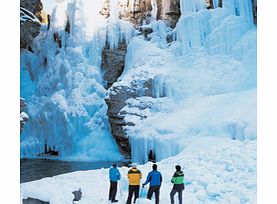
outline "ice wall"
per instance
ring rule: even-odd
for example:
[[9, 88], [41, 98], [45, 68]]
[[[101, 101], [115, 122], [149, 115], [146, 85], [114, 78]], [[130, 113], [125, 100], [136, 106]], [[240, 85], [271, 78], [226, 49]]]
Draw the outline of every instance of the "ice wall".
[[191, 13], [197, 12], [201, 10], [206, 9], [207, 5], [206, 6], [206, 1], [204, 0], [181, 0], [181, 11], [182, 15], [187, 15]]
[[21, 157], [29, 157], [42, 156], [45, 151], [45, 144], [52, 149], [58, 150], [61, 158], [67, 159], [90, 160], [117, 160], [122, 158], [109, 130], [109, 126], [106, 114], [107, 110], [107, 106], [104, 100], [106, 92], [100, 68], [101, 62], [102, 50], [107, 41], [111, 48], [115, 48], [119, 42], [124, 41], [128, 43], [130, 39], [134, 34], [132, 26], [126, 22], [119, 20], [117, 16], [113, 15], [107, 19], [100, 15], [99, 12], [103, 5], [103, 1], [77, 0], [70, 0], [59, 3], [53, 12], [51, 19], [50, 29], [43, 27], [41, 33], [35, 40], [33, 46], [33, 53], [27, 51], [21, 52], [21, 96], [27, 100], [30, 119], [21, 136]]
[[[137, 97], [131, 109], [129, 104], [122, 109], [125, 113], [125, 122], [135, 125], [125, 127], [132, 146], [132, 159], [140, 164], [148, 161], [149, 151], [154, 152], [157, 161], [175, 155], [185, 148], [188, 141], [196, 140], [204, 136], [212, 136], [215, 140], [219, 137], [226, 137], [230, 139], [246, 141], [256, 139], [256, 51], [256, 27], [249, 16], [253, 12], [248, 10], [251, 6], [251, 1], [223, 1], [223, 8], [206, 9], [206, 1], [181, 1], [182, 15], [173, 33], [176, 33], [177, 40], [170, 43], [163, 43], [163, 38], [159, 29], [155, 28], [156, 22], [149, 24], [154, 31], [149, 36], [150, 43], [146, 43], [140, 39], [133, 39], [128, 48], [126, 63], [126, 69], [121, 77], [122, 83], [126, 85], [137, 76], [147, 77], [153, 79], [153, 98], [156, 104], [162, 98], [168, 98], [173, 102], [164, 101], [164, 105], [171, 107], [172, 115], [161, 110], [152, 112], [147, 109], [140, 110], [139, 106], [147, 102]], [[200, 107], [194, 104], [203, 103]], [[236, 97], [240, 97], [236, 103]], [[218, 1], [213, 1], [217, 5]], [[167, 127], [162, 128], [163, 124]], [[243, 110], [250, 111], [247, 113]]]
[[223, 0], [223, 8], [227, 9], [231, 14], [243, 17], [249, 22], [253, 22], [252, 4], [252, 0]]
[[232, 48], [242, 35], [252, 28], [254, 28], [252, 13], [252, 4], [251, 0], [223, 0], [223, 8], [219, 8], [207, 10], [202, 6], [203, 2], [197, 1], [181, 1], [182, 8], [182, 15], [176, 27], [178, 41], [182, 43], [182, 54], [186, 53], [190, 49], [198, 49], [202, 47], [207, 49], [212, 54], [230, 54]]
[[132, 161], [139, 163], [145, 163], [149, 161], [149, 154], [152, 153], [157, 161], [174, 156], [184, 150], [189, 151], [196, 149], [207, 148], [208, 143], [202, 147], [191, 144], [206, 138], [210, 138], [211, 142], [217, 143], [218, 139], [238, 140], [244, 142], [256, 140], [257, 134], [256, 124], [257, 122], [256, 108], [257, 104], [256, 97], [256, 90], [250, 90], [230, 93], [192, 99], [189, 103], [183, 101], [179, 101], [180, 105], [178, 107], [170, 105], [173, 111], [166, 112], [160, 109], [158, 114], [150, 113], [144, 121], [139, 121], [139, 116], [144, 111], [139, 111], [132, 107], [125, 120], [135, 123], [136, 127], [130, 127], [130, 139], [132, 147]]

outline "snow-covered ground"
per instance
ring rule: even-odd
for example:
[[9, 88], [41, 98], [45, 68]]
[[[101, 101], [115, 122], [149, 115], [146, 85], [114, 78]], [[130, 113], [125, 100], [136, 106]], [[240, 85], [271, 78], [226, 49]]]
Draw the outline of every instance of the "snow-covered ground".
[[[175, 164], [180, 164], [184, 171], [186, 188], [183, 193], [183, 199], [184, 203], [199, 204], [210, 204], [214, 203], [227, 204], [238, 204], [242, 203], [249, 204], [256, 204], [256, 141], [247, 141], [232, 140], [225, 138], [215, 139], [212, 137], [204, 137], [199, 140], [188, 140], [189, 146], [175, 157], [169, 158], [157, 163], [160, 170], [163, 176], [163, 183], [161, 189], [160, 204], [169, 204], [169, 195], [172, 185], [170, 181], [175, 169]], [[61, 175], [21, 184], [21, 199], [29, 197], [38, 198], [45, 201], [50, 201], [51, 204], [66, 204], [71, 203], [74, 197], [72, 191], [77, 190], [81, 188], [83, 195], [82, 199], [74, 203], [87, 204], [100, 204], [109, 203], [107, 199], [108, 195], [109, 182], [107, 169], [99, 169], [101, 170], [82, 171]], [[119, 185], [117, 196], [119, 203], [126, 203], [128, 191], [127, 171], [128, 167], [119, 168], [122, 175]], [[143, 177], [142, 180], [144, 182], [148, 173], [151, 169], [151, 162], [137, 167], [142, 170]], [[143, 199], [139, 199], [137, 203], [154, 203], [154, 201], [148, 202]]]

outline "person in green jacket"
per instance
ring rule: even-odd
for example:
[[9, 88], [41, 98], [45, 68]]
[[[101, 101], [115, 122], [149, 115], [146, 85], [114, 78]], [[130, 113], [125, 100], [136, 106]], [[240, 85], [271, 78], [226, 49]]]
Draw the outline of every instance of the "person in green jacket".
[[185, 189], [184, 184], [184, 175], [182, 171], [181, 172], [181, 167], [180, 165], [176, 165], [175, 168], [176, 170], [171, 180], [172, 184], [173, 182], [173, 187], [171, 191], [170, 196], [171, 204], [174, 204], [174, 196], [178, 191], [179, 204], [182, 204], [182, 191]]

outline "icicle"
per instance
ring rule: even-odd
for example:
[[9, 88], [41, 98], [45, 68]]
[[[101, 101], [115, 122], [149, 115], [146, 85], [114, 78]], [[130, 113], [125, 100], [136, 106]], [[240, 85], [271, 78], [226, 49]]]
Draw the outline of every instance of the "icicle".
[[207, 5], [205, 0], [181, 0], [181, 11], [182, 15], [187, 15], [191, 13], [197, 12], [199, 11], [207, 8]]
[[154, 19], [157, 19], [157, 15], [158, 9], [157, 4], [157, 0], [151, 0], [151, 4], [152, 8], [151, 14]]
[[163, 44], [166, 44], [167, 31], [167, 27], [165, 23], [163, 21], [159, 20], [158, 21], [154, 21], [151, 23], [151, 27], [153, 30], [153, 32], [157, 34], [157, 35], [160, 39]]
[[[179, 153], [181, 149], [176, 141], [172, 139], [170, 140], [163, 137], [163, 135], [160, 135], [154, 136], [153, 134], [153, 137], [144, 137], [134, 136], [130, 137], [131, 150], [132, 160], [133, 162], [141, 164], [148, 162], [149, 158], [149, 152], [152, 151], [152, 152], [155, 156], [156, 161], [161, 161], [161, 160], [169, 157], [174, 156]], [[169, 136], [165, 134], [164, 136], [166, 136], [170, 138]]]
[[223, 3], [223, 8], [227, 9], [231, 14], [243, 17], [249, 22], [253, 22], [252, 5], [252, 0], [224, 0]]
[[182, 44], [182, 53], [186, 53], [188, 49], [197, 48], [199, 48], [204, 45], [205, 40], [210, 31], [209, 24], [206, 22], [208, 21], [210, 17], [210, 12], [206, 11], [198, 12], [197, 14], [186, 16], [182, 16], [179, 21], [177, 25], [177, 38]]
[[220, 0], [213, 0], [213, 4], [214, 8], [217, 8], [218, 6], [219, 1], [218, 3], [218, 1]]

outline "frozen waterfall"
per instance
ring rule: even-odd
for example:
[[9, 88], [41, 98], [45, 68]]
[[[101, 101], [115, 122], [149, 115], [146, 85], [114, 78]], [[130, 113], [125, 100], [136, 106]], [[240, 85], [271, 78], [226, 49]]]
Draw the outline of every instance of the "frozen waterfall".
[[[256, 133], [256, 51], [256, 37], [257, 31], [252, 19], [252, 8], [251, 1], [223, 0], [223, 9], [217, 6], [213, 9], [207, 9], [206, 0], [182, 0], [181, 5], [182, 15], [173, 32], [176, 36], [177, 40], [165, 45], [160, 30], [153, 27], [154, 23], [149, 24], [154, 28], [149, 43], [138, 38], [132, 39], [129, 45], [127, 54], [126, 69], [120, 80], [118, 86], [132, 83], [132, 78], [141, 78], [146, 81], [145, 75], [153, 81], [153, 96], [158, 98], [137, 97], [135, 101], [130, 100], [122, 110], [125, 114], [124, 122], [136, 125], [125, 127], [132, 147], [132, 160], [139, 163], [145, 163], [154, 156], [157, 161], [173, 156], [185, 150], [190, 142], [205, 137], [211, 137], [216, 138], [225, 137], [236, 140], [256, 140]], [[216, 6], [218, 1], [214, 1]], [[144, 59], [143, 63], [140, 59]]]
[[[109, 129], [105, 99], [107, 92], [101, 68], [103, 48], [107, 46], [110, 50], [115, 50], [122, 41], [128, 44], [124, 70], [119, 79], [113, 86], [125, 86], [128, 91], [136, 85], [140, 96], [126, 100], [126, 105], [119, 114], [125, 111], [124, 122], [133, 126], [123, 126], [131, 145], [133, 162], [144, 163], [151, 157], [158, 161], [177, 154], [184, 150], [193, 139], [203, 137], [225, 137], [236, 140], [256, 140], [255, 112], [251, 112], [256, 106], [256, 27], [253, 22], [251, 0], [223, 0], [221, 9], [218, 0], [213, 0], [214, 9], [207, 9], [206, 0], [180, 0], [181, 16], [175, 28], [170, 28], [161, 19], [157, 19], [158, 5], [156, 0], [151, 1], [152, 9], [149, 13], [151, 19], [140, 28], [150, 31], [144, 35], [138, 35], [140, 31], [134, 28], [134, 25], [119, 18], [118, 2], [129, 3], [129, 8], [133, 13], [138, 5], [135, 0], [109, 0], [109, 17], [105, 18], [100, 12], [106, 1], [77, 0], [61, 1], [51, 16], [50, 30], [45, 25], [33, 43], [32, 52], [26, 50], [21, 53], [21, 97], [26, 99], [28, 109], [29, 121], [24, 128], [21, 138], [21, 157], [34, 157], [43, 155], [47, 151], [46, 147], [59, 152], [62, 159], [97, 160], [118, 160], [122, 158]], [[152, 89], [146, 97], [143, 92], [146, 88]], [[148, 82], [149, 87], [143, 87], [143, 82]]]
[[51, 22], [49, 31], [44, 25], [40, 34], [34, 41], [33, 52], [25, 51], [21, 52], [21, 96], [25, 98], [28, 104], [28, 112], [30, 115], [30, 119], [21, 136], [21, 157], [30, 157], [43, 156], [48, 150], [54, 150], [59, 152], [61, 158], [67, 159], [90, 160], [120, 160], [122, 158], [109, 130], [109, 126], [106, 114], [107, 110], [107, 106], [104, 100], [106, 92], [100, 68], [101, 64], [102, 50], [107, 40], [111, 48], [115, 48], [119, 42], [124, 41], [128, 42], [133, 35], [134, 30], [130, 23], [119, 20], [117, 16], [112, 16], [106, 19], [98, 13], [103, 7], [103, 1], [77, 0], [71, 0], [59, 3], [51, 16]]

